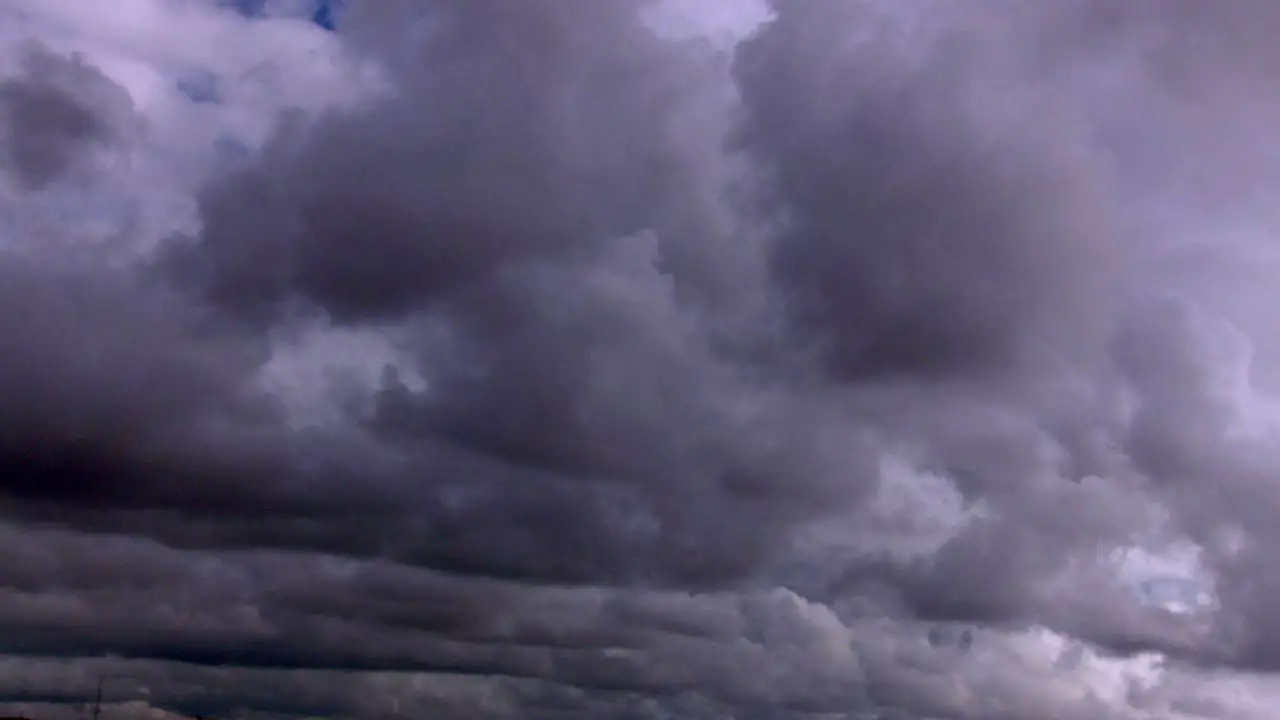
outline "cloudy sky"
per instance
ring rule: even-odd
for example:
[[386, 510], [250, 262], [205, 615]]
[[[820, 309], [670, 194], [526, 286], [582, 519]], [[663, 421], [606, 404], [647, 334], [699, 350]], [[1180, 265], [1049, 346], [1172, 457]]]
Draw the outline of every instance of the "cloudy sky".
[[0, 712], [58, 720], [78, 717], [102, 683], [106, 717], [796, 720], [1271, 720], [1280, 697], [1280, 372], [1277, 223], [1280, 4], [1251, 0], [351, 0], [5, 0], [0, 13]]

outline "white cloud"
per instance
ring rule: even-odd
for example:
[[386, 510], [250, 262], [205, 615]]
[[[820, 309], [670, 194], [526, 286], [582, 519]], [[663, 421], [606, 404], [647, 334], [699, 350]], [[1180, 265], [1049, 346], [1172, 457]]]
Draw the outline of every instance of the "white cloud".
[[[0, 7], [0, 58], [12, 60], [32, 38], [56, 52], [79, 55], [125, 89], [132, 100], [141, 127], [127, 157], [94, 188], [94, 198], [76, 198], [77, 207], [101, 206], [104, 217], [117, 220], [123, 214], [133, 214], [134, 232], [150, 238], [192, 226], [192, 196], [228, 143], [255, 147], [267, 136], [281, 111], [292, 108], [314, 112], [359, 101], [382, 88], [375, 71], [352, 60], [336, 36], [301, 19], [282, 17], [252, 20], [205, 0], [123, 0], [107, 3], [87, 3], [76, 0], [14, 0]], [[217, 102], [196, 102], [183, 91], [183, 82], [199, 76], [216, 93]], [[58, 216], [57, 202], [52, 200], [44, 215]]]

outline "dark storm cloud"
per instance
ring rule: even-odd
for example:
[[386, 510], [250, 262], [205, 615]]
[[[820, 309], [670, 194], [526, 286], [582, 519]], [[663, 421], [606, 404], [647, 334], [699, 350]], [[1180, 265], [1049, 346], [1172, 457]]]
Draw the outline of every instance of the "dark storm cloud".
[[[4, 626], [3, 654], [33, 657], [90, 656], [108, 652], [128, 658], [261, 668], [379, 670], [550, 681], [608, 693], [651, 693], [662, 698], [687, 691], [747, 702], [795, 702], [819, 678], [844, 680], [849, 667], [822, 668], [809, 654], [823, 655], [824, 638], [806, 619], [804, 603], [786, 594], [743, 599], [729, 595], [695, 598], [678, 594], [646, 597], [586, 588], [535, 589], [499, 582], [480, 583], [407, 568], [337, 559], [258, 553], [183, 554], [150, 542], [116, 536], [91, 539], [79, 534], [6, 528], [5, 592], [0, 595], [0, 617]], [[737, 646], [742, 634], [749, 633], [751, 644]], [[773, 655], [791, 656], [787, 667]], [[751, 668], [762, 673], [750, 683]], [[778, 677], [761, 684], [765, 674]]]
[[[8, 260], [1, 272], [6, 306], [16, 310], [0, 318], [4, 338], [22, 351], [4, 357], [0, 452], [5, 464], [6, 499], [32, 503], [32, 512], [45, 505], [70, 513], [91, 508], [233, 514], [256, 511], [305, 513], [336, 501], [290, 486], [299, 453], [318, 461], [327, 451], [311, 441], [285, 437], [268, 398], [252, 393], [246, 382], [262, 360], [262, 351], [207, 322], [169, 293], [147, 291], [132, 272], [94, 272], [44, 261]], [[358, 491], [341, 501], [350, 509], [365, 505]], [[338, 463], [318, 472], [343, 474]], [[376, 464], [361, 468], [364, 475], [376, 474]]]
[[[949, 686], [960, 661], [925, 644], [919, 619], [1009, 628], [1039, 622], [1121, 650], [1162, 649], [1199, 662], [1275, 667], [1272, 493], [1276, 454], [1227, 432], [1238, 406], [1223, 372], [1241, 367], [1242, 351], [1149, 263], [1171, 247], [1132, 210], [1135, 176], [1115, 134], [1160, 122], [1151, 152], [1178, 158], [1162, 193], [1194, 198], [1200, 176], [1242, 188], [1261, 165], [1188, 103], [1210, 98], [1237, 130], [1265, 101], [1240, 95], [1261, 88], [1271, 12], [1242, 4], [1138, 3], [935, 5], [776, 1], [776, 17], [728, 58], [710, 46], [655, 37], [630, 1], [442, 1], [354, 5], [344, 27], [349, 44], [385, 66], [393, 91], [373, 103], [312, 118], [287, 117], [254, 162], [212, 181], [199, 198], [200, 232], [172, 239], [144, 268], [109, 268], [49, 253], [0, 261], [0, 390], [0, 508], [16, 525], [0, 553], [0, 652], [33, 656], [116, 655], [197, 665], [502, 676], [538, 689], [507, 694], [493, 714], [641, 716], [647, 700], [710, 718], [741, 708], [798, 715], [875, 707], [904, 716], [1108, 718], [1101, 699], [1039, 701], [1017, 659], [986, 653], [1002, 675]], [[30, 188], [51, 183], [114, 128], [98, 100], [112, 94], [84, 64], [40, 54], [0, 92], [15, 175]], [[276, 342], [318, 319], [336, 329], [380, 332], [408, 357], [372, 390], [334, 386], [341, 423], [303, 429], [258, 380]], [[1167, 509], [1174, 527], [1206, 545], [1225, 611], [1205, 627], [1142, 608], [1105, 573], [1100, 553], [1129, 543]], [[903, 458], [913, 469], [938, 474], [982, 513], [925, 557], [874, 544], [895, 522], [876, 502], [892, 481], [884, 462]], [[858, 546], [831, 548], [801, 542], [818, 521], [833, 523]], [[813, 570], [790, 591], [768, 586], [778, 565]], [[366, 715], [382, 712], [327, 696], [312, 707]], [[1222, 153], [1186, 158], [1191, 139], [1209, 139]], [[212, 701], [178, 697], [164, 707], [207, 708]], [[1246, 537], [1241, 551], [1223, 537], [1229, 521]], [[1100, 111], [1119, 86], [1131, 101]]]
[[[877, 43], [840, 51], [847, 24], [875, 11], [782, 4], [777, 21], [740, 51], [736, 76], [743, 91], [747, 118], [739, 139], [769, 173], [785, 224], [775, 252], [776, 272], [805, 334], [813, 333], [825, 348], [827, 371], [834, 381], [858, 384], [892, 379], [950, 381], [1012, 371], [1022, 362], [1046, 363], [1068, 349], [1076, 327], [1105, 305], [1113, 231], [1105, 225], [1110, 210], [1079, 152], [1070, 126], [1041, 110], [1043, 99], [1012, 84], [997, 64], [970, 46], [983, 38], [955, 37], [947, 47], [922, 49], [935, 57], [922, 73], [879, 60]], [[1005, 111], [986, 105], [994, 92], [1020, 92], [1017, 105]]]
[[[749, 359], [782, 355], [751, 238], [737, 236], [718, 185], [731, 168], [718, 150], [719, 59], [708, 49], [660, 40], [639, 24], [630, 4], [554, 3], [518, 7], [446, 3], [427, 15], [437, 34], [408, 65], [392, 64], [399, 84], [394, 98], [281, 134], [259, 164], [210, 188], [202, 202], [205, 232], [191, 243], [174, 242], [166, 268], [233, 316], [257, 323], [293, 312], [323, 312], [337, 324], [383, 323], [408, 340], [425, 393], [390, 380], [367, 409], [367, 430], [388, 445], [421, 448], [412, 494], [429, 499], [421, 523], [431, 528], [405, 552], [448, 569], [581, 581], [651, 578], [658, 582], [714, 584], [745, 574], [793, 519], [816, 512], [818, 504], [865, 489], [866, 461], [845, 449], [860, 440], [855, 428], [832, 432], [842, 419], [815, 395], [811, 407], [785, 367]], [[440, 456], [460, 452], [484, 458], [461, 484], [440, 463]], [[392, 20], [372, 9], [352, 17], [358, 33], [395, 32]]]
[[5, 167], [18, 182], [28, 189], [39, 189], [67, 174], [94, 147], [111, 141], [121, 129], [117, 124], [128, 117], [131, 103], [125, 91], [81, 58], [60, 56], [33, 42], [25, 50], [20, 75], [0, 81], [0, 146]]

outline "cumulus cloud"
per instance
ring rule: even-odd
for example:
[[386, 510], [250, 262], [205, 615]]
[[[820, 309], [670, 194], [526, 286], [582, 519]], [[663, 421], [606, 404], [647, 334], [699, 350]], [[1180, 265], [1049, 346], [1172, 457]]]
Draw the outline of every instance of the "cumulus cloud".
[[1275, 344], [1267, 340], [1269, 189], [1278, 166], [1266, 132], [1279, 109], [1268, 77], [1277, 12], [1242, 2], [703, 2], [628, 0], [347, 2], [339, 19], [318, 4], [132, 0], [106, 16], [75, 2], [22, 0], [0, 13], [0, 158], [0, 300], [0, 538], [0, 703], [16, 711], [69, 717], [103, 682], [112, 713], [131, 716], [982, 718], [1260, 718], [1274, 695], [1280, 633], [1268, 611], [1277, 601]]
[[119, 87], [80, 58], [59, 57], [36, 44], [27, 49], [23, 62], [23, 74], [7, 80], [0, 89], [0, 98], [5, 114], [5, 145], [6, 165], [15, 179], [28, 190], [42, 188], [70, 171], [78, 156], [110, 141], [117, 132], [115, 118], [128, 108], [129, 100]]

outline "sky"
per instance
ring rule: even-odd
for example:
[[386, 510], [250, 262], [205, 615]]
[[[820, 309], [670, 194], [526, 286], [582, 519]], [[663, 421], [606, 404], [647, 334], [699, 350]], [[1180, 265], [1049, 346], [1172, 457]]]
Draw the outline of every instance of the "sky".
[[1271, 720], [1280, 695], [1280, 333], [1276, 332], [1277, 49], [1280, 5], [1244, 0], [356, 0], [327, 4], [301, 0], [10, 0], [0, 4], [0, 647], [0, 714], [79, 718], [101, 684], [105, 717], [742, 720]]

